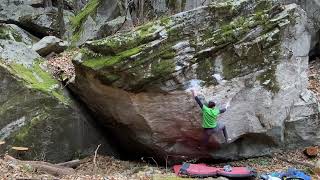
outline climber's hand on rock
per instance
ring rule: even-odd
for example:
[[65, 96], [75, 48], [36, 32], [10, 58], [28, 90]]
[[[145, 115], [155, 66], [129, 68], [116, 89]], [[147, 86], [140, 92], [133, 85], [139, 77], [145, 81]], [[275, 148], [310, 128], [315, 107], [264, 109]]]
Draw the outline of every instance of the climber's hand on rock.
[[197, 95], [194, 89], [191, 89], [192, 94], [194, 97], [197, 96]]
[[230, 101], [226, 104], [225, 109], [228, 109], [230, 105]]

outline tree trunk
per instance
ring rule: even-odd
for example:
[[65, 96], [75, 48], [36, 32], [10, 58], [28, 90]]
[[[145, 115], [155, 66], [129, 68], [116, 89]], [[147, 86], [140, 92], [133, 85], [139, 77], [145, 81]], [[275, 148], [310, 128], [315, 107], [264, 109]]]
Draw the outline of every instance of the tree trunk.
[[41, 171], [45, 172], [54, 176], [59, 176], [70, 175], [75, 174], [75, 170], [71, 168], [67, 167], [65, 167], [49, 163], [40, 161], [22, 161], [14, 158], [8, 155], [5, 155], [4, 158], [5, 161], [10, 162], [13, 166], [20, 165], [28, 165], [32, 167], [33, 169], [34, 170]]
[[56, 164], [56, 165], [65, 167], [74, 168], [78, 167], [81, 163], [82, 162], [78, 159], [77, 159], [75, 160], [74, 160], [66, 162]]
[[64, 18], [63, 11], [64, 4], [63, 0], [58, 0], [58, 13], [57, 20], [59, 24], [59, 36], [62, 40], [65, 30]]
[[139, 11], [139, 16], [140, 24], [144, 23], [144, 0], [139, 0], [139, 9], [138, 7]]
[[45, 9], [47, 7], [52, 7], [52, 0], [44, 0], [44, 5]]

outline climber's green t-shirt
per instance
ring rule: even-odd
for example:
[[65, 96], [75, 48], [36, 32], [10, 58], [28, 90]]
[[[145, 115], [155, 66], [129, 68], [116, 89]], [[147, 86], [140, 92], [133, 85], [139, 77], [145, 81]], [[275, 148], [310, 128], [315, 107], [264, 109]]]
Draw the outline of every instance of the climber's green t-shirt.
[[218, 108], [210, 108], [204, 105], [203, 105], [202, 109], [203, 119], [202, 127], [205, 128], [215, 128], [217, 125], [217, 116], [219, 115], [220, 111]]

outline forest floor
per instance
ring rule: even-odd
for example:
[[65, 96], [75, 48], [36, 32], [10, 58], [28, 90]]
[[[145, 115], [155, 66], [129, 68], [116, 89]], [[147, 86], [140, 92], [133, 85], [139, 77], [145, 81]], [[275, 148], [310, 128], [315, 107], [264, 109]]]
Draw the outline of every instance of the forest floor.
[[[143, 162], [122, 161], [108, 156], [96, 156], [95, 163], [93, 162], [94, 156], [85, 158], [82, 162], [76, 169], [76, 173], [68, 176], [56, 177], [41, 171], [35, 171], [25, 165], [19, 166], [12, 165], [10, 162], [0, 159], [0, 179], [6, 180], [15, 179], [30, 179], [34, 180], [47, 179], [82, 180], [160, 180], [174, 180], [187, 179], [185, 178], [178, 178], [173, 172], [171, 167], [165, 168]], [[293, 167], [312, 175], [314, 180], [320, 179], [320, 176], [317, 177], [308, 166], [302, 165], [304, 163], [309, 163], [313, 164], [320, 159], [320, 158], [309, 158], [304, 155], [302, 151], [294, 151], [276, 154], [271, 157], [261, 157], [219, 164], [211, 164], [211, 166], [222, 167], [227, 164], [234, 166], [249, 166], [255, 168], [259, 174], [270, 172], [279, 172], [287, 170], [289, 167]], [[207, 180], [212, 180], [216, 178], [207, 178]], [[222, 180], [226, 178], [219, 178], [219, 180]], [[287, 162], [291, 160], [291, 163]]]

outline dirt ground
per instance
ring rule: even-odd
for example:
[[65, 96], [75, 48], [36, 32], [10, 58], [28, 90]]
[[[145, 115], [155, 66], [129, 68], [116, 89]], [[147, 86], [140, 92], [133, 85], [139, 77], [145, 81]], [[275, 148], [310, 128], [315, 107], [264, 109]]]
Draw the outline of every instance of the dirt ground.
[[[143, 162], [122, 161], [108, 156], [96, 156], [96, 167], [93, 162], [94, 156], [83, 159], [81, 165], [76, 168], [76, 174], [60, 177], [55, 177], [43, 172], [35, 171], [26, 165], [20, 166], [15, 166], [11, 164], [3, 159], [0, 159], [0, 179], [6, 180], [17, 179], [31, 179], [35, 180], [46, 179], [81, 180], [159, 180], [172, 180], [187, 179], [185, 178], [180, 178], [176, 177], [171, 168], [158, 167], [154, 165]], [[308, 158], [299, 150], [294, 151], [277, 154], [271, 157], [262, 157], [218, 164], [211, 164], [211, 166], [222, 167], [227, 164], [234, 166], [249, 166], [255, 168], [259, 174], [269, 172], [280, 172], [285, 170], [290, 167], [293, 167], [302, 170], [307, 173], [313, 175], [313, 179], [318, 180], [320, 177], [313, 174], [311, 168], [300, 164], [286, 162], [283, 159], [290, 161], [296, 161], [313, 164], [320, 159], [319, 157], [313, 158]], [[215, 178], [206, 178], [210, 180]]]

